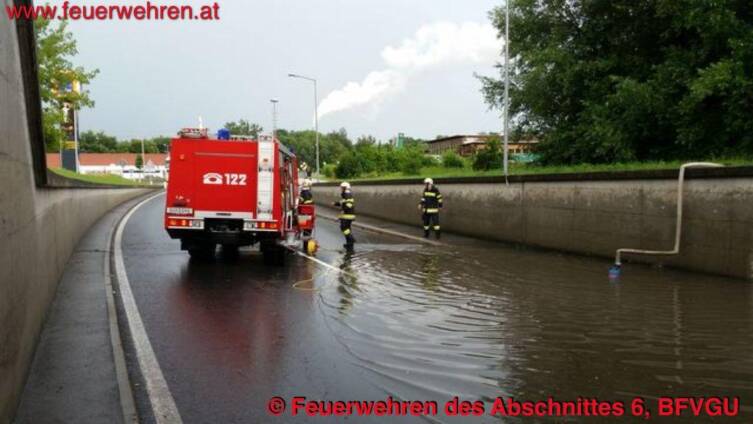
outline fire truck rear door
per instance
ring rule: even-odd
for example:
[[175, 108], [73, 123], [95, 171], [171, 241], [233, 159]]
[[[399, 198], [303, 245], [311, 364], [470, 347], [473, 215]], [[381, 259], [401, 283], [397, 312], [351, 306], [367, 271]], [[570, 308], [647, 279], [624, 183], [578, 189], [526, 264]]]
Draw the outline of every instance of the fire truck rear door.
[[207, 217], [229, 217], [250, 219], [254, 217], [256, 202], [257, 163], [255, 154], [249, 151], [239, 152], [206, 152], [196, 151], [194, 159], [194, 178], [196, 189], [194, 200], [194, 208], [198, 214]]

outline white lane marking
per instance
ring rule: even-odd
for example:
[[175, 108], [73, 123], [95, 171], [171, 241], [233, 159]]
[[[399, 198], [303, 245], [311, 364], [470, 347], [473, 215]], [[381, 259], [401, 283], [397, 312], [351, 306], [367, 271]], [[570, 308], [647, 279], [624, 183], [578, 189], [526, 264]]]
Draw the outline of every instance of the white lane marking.
[[110, 339], [113, 352], [113, 357], [118, 385], [121, 408], [123, 416], [124, 423], [138, 423], [138, 417], [129, 376], [127, 371], [127, 367], [120, 333], [118, 325], [117, 311], [115, 306], [114, 293], [111, 271], [111, 259], [112, 245], [114, 241], [114, 234], [115, 230], [111, 227], [108, 232], [107, 241], [108, 253], [104, 261], [104, 278], [110, 335]]
[[134, 206], [122, 219], [116, 231], [114, 243], [114, 257], [115, 271], [120, 288], [120, 293], [141, 372], [146, 384], [147, 392], [157, 424], [182, 423], [180, 415], [153, 350], [137, 307], [126, 272], [122, 252], [122, 238], [124, 229], [130, 218], [141, 206], [164, 193], [157, 193]]

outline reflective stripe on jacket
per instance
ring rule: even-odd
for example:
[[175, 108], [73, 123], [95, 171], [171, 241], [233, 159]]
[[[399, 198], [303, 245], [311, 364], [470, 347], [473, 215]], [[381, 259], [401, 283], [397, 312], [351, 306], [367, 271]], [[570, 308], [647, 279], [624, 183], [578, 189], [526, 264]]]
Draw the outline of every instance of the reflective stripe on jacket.
[[334, 205], [341, 207], [341, 214], [337, 217], [340, 219], [353, 220], [356, 218], [354, 205], [356, 200], [353, 197], [352, 192], [348, 190], [341, 193], [341, 200]]
[[432, 186], [431, 188], [427, 189], [425, 188], [422, 196], [420, 204], [422, 208], [425, 213], [438, 213], [443, 204], [443, 199], [441, 194], [436, 186]]

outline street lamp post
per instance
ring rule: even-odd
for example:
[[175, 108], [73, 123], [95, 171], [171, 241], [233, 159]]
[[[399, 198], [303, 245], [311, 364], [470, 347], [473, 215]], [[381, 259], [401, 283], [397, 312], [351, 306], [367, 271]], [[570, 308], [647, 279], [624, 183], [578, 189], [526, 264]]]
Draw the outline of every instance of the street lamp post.
[[141, 137], [141, 156], [142, 160], [141, 175], [141, 181], [143, 181], [145, 177], [144, 173], [145, 171], [146, 158], [145, 157], [145, 146], [144, 139], [145, 138]]
[[280, 101], [274, 97], [273, 99], [269, 99], [272, 104], [272, 135], [273, 139], [276, 139], [277, 117], [277, 103]]
[[504, 104], [504, 129], [503, 164], [503, 171], [506, 181], [508, 176], [508, 163], [509, 159], [508, 138], [509, 116], [509, 109], [510, 105], [509, 100], [509, 31], [509, 4], [510, 0], [505, 0], [505, 67]]
[[314, 101], [315, 123], [315, 128], [316, 168], [316, 174], [320, 176], [320, 167], [319, 144], [318, 117], [318, 103], [317, 84], [317, 80], [313, 78], [297, 74], [289, 73], [288, 77], [294, 78], [298, 78], [302, 79], [307, 80], [313, 83], [314, 91]]

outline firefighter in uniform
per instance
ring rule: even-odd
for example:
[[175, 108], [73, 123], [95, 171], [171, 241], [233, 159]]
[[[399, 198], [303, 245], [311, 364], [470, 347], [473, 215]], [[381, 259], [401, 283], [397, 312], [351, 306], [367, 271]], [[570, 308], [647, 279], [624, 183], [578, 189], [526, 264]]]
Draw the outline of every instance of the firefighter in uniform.
[[310, 176], [310, 171], [309, 166], [306, 162], [302, 162], [299, 166], [300, 171], [305, 174], [306, 178]]
[[443, 205], [442, 195], [434, 184], [432, 178], [426, 178], [424, 181], [425, 186], [421, 200], [418, 206], [422, 213], [424, 235], [425, 239], [429, 237], [431, 228], [435, 231], [436, 238], [440, 240], [441, 230], [439, 220], [439, 212]]
[[341, 200], [333, 203], [333, 205], [341, 208], [341, 213], [338, 218], [339, 218], [340, 228], [345, 238], [346, 242], [344, 246], [348, 250], [352, 249], [355, 242], [352, 232], [351, 224], [355, 218], [354, 199], [351, 190], [351, 185], [347, 182], [343, 182], [340, 184], [341, 192]]
[[299, 204], [313, 204], [313, 195], [311, 191], [311, 180], [306, 178], [303, 182], [300, 194], [299, 200]]

